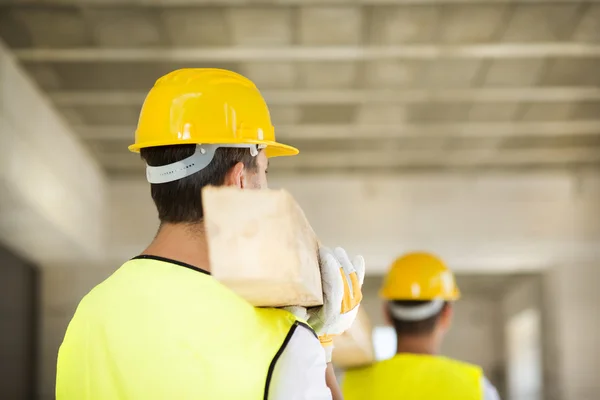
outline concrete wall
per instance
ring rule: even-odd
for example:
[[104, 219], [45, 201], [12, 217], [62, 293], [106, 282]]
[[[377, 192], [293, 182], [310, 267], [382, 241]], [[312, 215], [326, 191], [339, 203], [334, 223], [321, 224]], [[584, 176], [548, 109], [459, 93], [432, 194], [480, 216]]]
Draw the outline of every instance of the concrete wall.
[[[56, 112], [44, 93], [37, 87], [0, 41], [0, 242], [22, 257], [37, 264], [42, 272], [42, 298], [39, 331], [40, 386], [38, 390], [41, 398], [53, 399], [53, 384], [57, 345], [62, 338], [66, 324], [80, 298], [103, 274], [103, 269], [92, 268], [105, 256], [107, 227], [106, 203], [106, 183], [104, 173], [65, 121]], [[9, 285], [9, 290], [18, 288], [18, 279], [5, 279], [1, 282]], [[13, 379], [9, 374], [2, 374], [2, 379]], [[7, 396], [2, 398], [24, 398]]]
[[[87, 291], [89, 285], [80, 283], [80, 279], [90, 279], [95, 283], [97, 270], [88, 269], [90, 265], [104, 256], [106, 225], [105, 202], [105, 175], [68, 126], [55, 111], [49, 101], [0, 42], [0, 240], [20, 255], [37, 263], [42, 269], [42, 298], [39, 343], [40, 363], [38, 392], [41, 398], [53, 399], [53, 384], [57, 345], [62, 338], [66, 324], [81, 294]], [[72, 273], [57, 273], [51, 265], [73, 265]]]
[[55, 111], [49, 101], [0, 42], [0, 239], [16, 252], [40, 265], [49, 262], [62, 262], [75, 259], [97, 259], [102, 256], [105, 245], [105, 181], [103, 173], [85, 148], [63, 120]]
[[600, 381], [597, 376], [600, 369], [600, 311], [600, 292], [598, 288], [600, 284], [600, 267], [596, 265], [583, 265], [573, 264], [554, 267], [537, 276], [530, 277], [514, 284], [506, 293], [502, 300], [503, 323], [504, 327], [518, 313], [527, 309], [536, 309], [541, 312], [543, 385], [542, 400], [596, 400], [600, 391]]
[[[351, 253], [360, 252], [368, 261], [368, 273], [381, 274], [399, 253], [416, 249], [434, 249], [456, 271], [473, 273], [494, 272], [502, 273], [544, 269], [562, 260], [575, 256], [582, 262], [600, 257], [600, 248], [595, 244], [600, 238], [600, 220], [589, 218], [589, 210], [600, 200], [600, 181], [591, 176], [562, 173], [538, 173], [524, 174], [491, 174], [484, 177], [451, 173], [408, 176], [389, 175], [367, 176], [345, 174], [331, 175], [278, 176], [274, 173], [269, 178], [271, 187], [283, 187], [292, 193], [303, 209], [321, 240], [331, 246], [342, 245]], [[111, 208], [120, 208], [121, 219], [113, 220], [108, 256], [121, 260], [131, 255], [131, 251], [144, 246], [156, 229], [156, 213], [149, 195], [148, 184], [141, 179], [119, 179], [111, 182]]]
[[552, 399], [559, 398], [566, 400], [597, 400], [600, 393], [600, 381], [599, 377], [600, 365], [600, 265], [596, 264], [579, 265], [574, 264], [555, 267], [548, 272], [544, 284], [545, 305], [550, 316], [548, 330], [551, 335], [547, 350], [549, 354], [548, 362], [551, 373], [550, 379], [559, 382], [557, 392], [561, 397], [553, 396], [548, 398]]

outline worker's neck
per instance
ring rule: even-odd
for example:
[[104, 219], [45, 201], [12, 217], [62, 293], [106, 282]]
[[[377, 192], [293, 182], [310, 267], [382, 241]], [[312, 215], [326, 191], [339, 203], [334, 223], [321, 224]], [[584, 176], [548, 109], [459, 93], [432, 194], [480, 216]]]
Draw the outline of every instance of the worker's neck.
[[155, 238], [142, 254], [147, 255], [152, 255], [170, 259], [188, 264], [195, 267], [206, 271], [210, 271], [210, 267], [207, 242], [203, 224], [162, 224]]
[[404, 353], [432, 355], [436, 355], [438, 352], [438, 344], [434, 334], [430, 334], [426, 335], [417, 335], [403, 336], [398, 338], [397, 349], [397, 354]]

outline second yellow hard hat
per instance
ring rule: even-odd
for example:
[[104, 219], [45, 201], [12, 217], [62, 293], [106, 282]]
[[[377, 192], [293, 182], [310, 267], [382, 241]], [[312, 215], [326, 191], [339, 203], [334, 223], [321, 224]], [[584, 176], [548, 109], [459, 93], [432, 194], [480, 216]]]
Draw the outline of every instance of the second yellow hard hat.
[[387, 300], [404, 300], [427, 301], [438, 299], [449, 301], [459, 300], [460, 292], [456, 284], [454, 274], [439, 258], [427, 253], [418, 252], [407, 254], [399, 258], [394, 262], [385, 278], [384, 283], [380, 291], [380, 296]]
[[230, 71], [218, 69], [201, 68], [199, 69], [182, 69], [174, 71], [158, 79], [146, 98], [141, 111], [135, 136], [135, 143], [128, 147], [132, 152], [138, 152], [143, 148], [168, 145], [191, 144], [219, 144], [223, 147], [240, 147], [255, 144], [265, 149], [267, 157], [296, 155], [298, 149], [277, 142], [267, 105], [254, 83], [241, 75]]

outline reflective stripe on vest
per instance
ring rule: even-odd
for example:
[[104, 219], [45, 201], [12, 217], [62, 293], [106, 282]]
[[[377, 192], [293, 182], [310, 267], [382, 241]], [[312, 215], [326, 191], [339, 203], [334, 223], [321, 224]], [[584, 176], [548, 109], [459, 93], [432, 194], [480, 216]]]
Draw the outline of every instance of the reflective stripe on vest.
[[482, 400], [483, 396], [482, 378], [483, 374], [480, 367], [442, 357], [422, 355], [400, 354], [388, 360], [364, 368], [348, 371], [343, 378], [343, 392], [345, 400], [477, 400]]
[[269, 381], [277, 358], [299, 323], [293, 315], [283, 310], [255, 308], [219, 283], [209, 275], [173, 262], [148, 258], [130, 260], [110, 277], [91, 291], [81, 302], [68, 328], [58, 356], [56, 395], [57, 400], [168, 399], [221, 400], [259, 400], [267, 397]]

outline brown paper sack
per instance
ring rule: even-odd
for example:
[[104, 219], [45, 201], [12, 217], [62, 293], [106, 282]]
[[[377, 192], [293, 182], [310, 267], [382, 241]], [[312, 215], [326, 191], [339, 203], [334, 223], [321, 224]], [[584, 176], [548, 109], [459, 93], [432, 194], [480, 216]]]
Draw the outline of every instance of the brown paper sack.
[[212, 275], [218, 280], [255, 306], [276, 307], [295, 305], [309, 307], [323, 304], [322, 291], [318, 255], [318, 241], [302, 210], [289, 193], [283, 190], [241, 190], [229, 187], [206, 187], [202, 194], [211, 269]]

